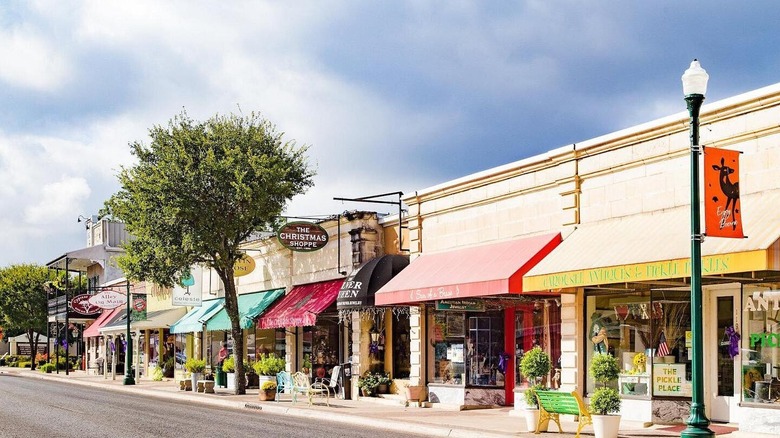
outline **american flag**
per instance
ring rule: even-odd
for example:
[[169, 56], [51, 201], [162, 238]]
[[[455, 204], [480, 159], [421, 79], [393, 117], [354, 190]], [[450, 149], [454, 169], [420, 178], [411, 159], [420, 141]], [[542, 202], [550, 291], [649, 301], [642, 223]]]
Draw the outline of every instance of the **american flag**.
[[659, 344], [657, 350], [657, 356], [666, 356], [670, 354], [670, 352], [664, 332], [662, 331], [660, 335]]

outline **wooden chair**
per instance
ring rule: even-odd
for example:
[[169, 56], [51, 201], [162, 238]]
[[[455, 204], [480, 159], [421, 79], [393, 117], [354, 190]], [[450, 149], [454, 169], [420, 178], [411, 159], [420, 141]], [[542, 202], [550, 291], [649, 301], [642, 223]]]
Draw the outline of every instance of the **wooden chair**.
[[329, 406], [329, 388], [320, 382], [311, 383], [308, 375], [301, 372], [297, 372], [292, 375], [292, 381], [293, 403], [297, 402], [297, 394], [304, 394], [308, 399], [309, 405], [313, 405], [313, 397], [318, 395], [325, 397], [327, 406]]

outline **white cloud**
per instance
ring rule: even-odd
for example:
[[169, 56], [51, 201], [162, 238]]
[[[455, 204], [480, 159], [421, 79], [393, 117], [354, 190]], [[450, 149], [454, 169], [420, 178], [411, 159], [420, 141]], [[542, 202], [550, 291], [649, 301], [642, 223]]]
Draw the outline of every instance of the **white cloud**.
[[19, 26], [6, 31], [0, 30], [0, 57], [3, 61], [0, 70], [0, 79], [11, 86], [46, 92], [57, 90], [66, 82], [71, 73], [71, 67], [66, 57], [62, 55], [54, 42], [37, 35], [37, 29], [29, 26]]
[[25, 207], [25, 221], [34, 225], [46, 226], [61, 222], [63, 218], [78, 216], [78, 210], [74, 210], [75, 206], [82, 205], [89, 196], [91, 191], [87, 182], [84, 178], [74, 177], [67, 177], [54, 182], [42, 185], [36, 199], [32, 199], [33, 203]]

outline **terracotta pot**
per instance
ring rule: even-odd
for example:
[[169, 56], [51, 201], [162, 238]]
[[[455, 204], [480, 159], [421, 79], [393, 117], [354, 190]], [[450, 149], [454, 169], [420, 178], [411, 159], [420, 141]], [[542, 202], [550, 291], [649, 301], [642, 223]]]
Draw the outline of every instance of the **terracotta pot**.
[[267, 391], [260, 390], [258, 394], [259, 394], [259, 400], [264, 401], [271, 401], [275, 400], [275, 396], [277, 391], [275, 389], [273, 390], [265, 390]]

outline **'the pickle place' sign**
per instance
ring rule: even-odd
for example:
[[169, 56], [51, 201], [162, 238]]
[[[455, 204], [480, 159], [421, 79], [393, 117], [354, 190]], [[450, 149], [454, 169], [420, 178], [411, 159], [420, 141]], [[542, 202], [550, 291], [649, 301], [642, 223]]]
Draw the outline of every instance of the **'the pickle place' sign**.
[[685, 396], [690, 395], [690, 384], [685, 380], [686, 364], [654, 364], [653, 373], [653, 395], [678, 396]]
[[277, 236], [281, 244], [290, 250], [306, 252], [315, 251], [324, 247], [328, 241], [328, 234], [326, 230], [319, 225], [307, 222], [291, 222], [282, 226], [277, 232]]

